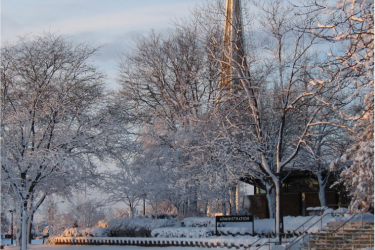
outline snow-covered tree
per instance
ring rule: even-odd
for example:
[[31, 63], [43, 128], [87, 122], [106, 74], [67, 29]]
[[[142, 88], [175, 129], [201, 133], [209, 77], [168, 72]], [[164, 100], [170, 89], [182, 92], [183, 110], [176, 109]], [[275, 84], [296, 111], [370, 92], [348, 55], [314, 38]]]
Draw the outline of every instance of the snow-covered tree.
[[358, 139], [352, 147], [347, 150], [345, 155], [340, 159], [343, 163], [349, 166], [341, 172], [340, 181], [344, 184], [351, 198], [350, 209], [352, 211], [360, 211], [365, 212], [374, 210], [374, 143], [373, 116], [371, 119], [371, 125], [365, 125], [365, 128], [357, 133]]
[[68, 227], [79, 226], [77, 227], [88, 228], [95, 227], [99, 221], [106, 219], [105, 210], [104, 211], [105, 204], [104, 199], [90, 198], [82, 195], [78, 195], [75, 199], [69, 206], [66, 212], [62, 213], [61, 220], [63, 220], [65, 225]]
[[[97, 117], [97, 111], [103, 104], [103, 83], [104, 76], [89, 62], [89, 58], [97, 51], [86, 44], [72, 44], [63, 37], [50, 34], [45, 34], [40, 36], [30, 37], [22, 37], [15, 44], [6, 44], [2, 45], [1, 76], [2, 83], [1, 94], [2, 115], [1, 124], [1, 164], [2, 178], [8, 182], [12, 190], [14, 198], [17, 202], [17, 210], [22, 220], [22, 242], [19, 242], [23, 250], [27, 248], [27, 224], [46, 197], [54, 193], [69, 193], [70, 188], [79, 183], [80, 173], [86, 173], [92, 170], [82, 171], [88, 164], [87, 155], [95, 153], [101, 143], [95, 143], [97, 138], [103, 135], [99, 125], [104, 117]], [[103, 143], [107, 141], [103, 136], [103, 141], [97, 140]]]
[[[176, 198], [185, 200], [185, 204], [189, 203], [191, 210], [197, 210], [194, 207], [197, 202], [198, 194], [197, 185], [191, 186], [189, 182], [196, 184], [201, 165], [197, 163], [195, 156], [196, 151], [191, 149], [202, 147], [202, 129], [206, 115], [209, 112], [216, 94], [216, 86], [215, 82], [218, 78], [217, 63], [207, 52], [199, 39], [196, 26], [184, 23], [183, 27], [178, 25], [164, 34], [156, 34], [152, 31], [149, 36], [138, 38], [135, 42], [135, 47], [132, 52], [124, 57], [120, 65], [120, 74], [119, 81], [123, 87], [121, 93], [129, 106], [128, 111], [135, 116], [139, 125], [138, 131], [140, 136], [137, 142], [142, 145], [143, 159], [147, 162], [149, 172], [154, 173], [151, 168], [156, 168], [156, 172], [160, 170], [166, 174], [168, 168], [174, 179], [166, 176], [166, 185], [161, 189], [150, 188], [149, 192], [165, 190], [166, 186], [170, 188], [180, 188], [184, 192], [165, 192], [179, 210], [181, 202], [171, 197], [173, 193], [184, 194]], [[154, 181], [155, 175], [149, 175], [147, 182], [159, 185]], [[168, 198], [158, 195], [153, 198], [156, 203], [159, 198], [164, 200]]]
[[[325, 195], [326, 188], [333, 184], [338, 178], [338, 172], [330, 169], [330, 163], [338, 157], [342, 156], [349, 145], [348, 132], [339, 128], [325, 124], [322, 124], [312, 129], [317, 130], [307, 137], [305, 145], [296, 162], [298, 165], [306, 165], [308, 170], [313, 174], [314, 174], [317, 180], [319, 189], [319, 198], [321, 206], [327, 206]], [[335, 117], [333, 113], [331, 117]]]
[[[327, 69], [322, 70], [329, 80], [335, 80], [338, 88], [344, 86], [348, 89], [352, 89], [352, 95], [347, 98], [352, 103], [345, 109], [333, 108], [345, 119], [350, 121], [355, 124], [351, 137], [353, 142], [350, 147], [341, 158], [341, 162], [348, 166], [341, 174], [341, 181], [346, 187], [352, 199], [350, 207], [353, 212], [357, 210], [364, 211], [373, 210], [374, 154], [374, 46], [374, 5], [373, 1], [364, 1], [351, 0], [347, 1], [337, 1], [336, 5], [329, 6], [320, 4], [316, 6], [315, 11], [322, 11], [329, 16], [312, 31], [321, 30], [325, 31], [320, 36], [335, 45], [337, 49], [330, 51], [327, 63]], [[340, 158], [331, 165], [336, 169], [340, 164]]]
[[[317, 126], [324, 125], [350, 129], [347, 125], [342, 123], [341, 110], [346, 110], [350, 107], [351, 101], [350, 96], [356, 93], [356, 90], [350, 87], [347, 81], [334, 75], [327, 75], [321, 74], [321, 67], [327, 66], [324, 55], [328, 52], [329, 46], [320, 46], [328, 43], [324, 36], [325, 32], [324, 28], [314, 30], [313, 27], [319, 26], [319, 13], [313, 11], [307, 12], [283, 1], [252, 1], [256, 19], [248, 37], [254, 46], [248, 53], [249, 63], [234, 58], [225, 44], [216, 43], [221, 47], [222, 55], [215, 58], [230, 67], [236, 72], [236, 81], [240, 83], [234, 91], [226, 93], [226, 99], [219, 111], [223, 113], [223, 130], [226, 134], [229, 144], [248, 159], [249, 172], [259, 174], [266, 185], [268, 195], [274, 193], [274, 199], [269, 198], [270, 213], [276, 217], [276, 233], [280, 233], [282, 229], [281, 200], [281, 185], [286, 173], [296, 167], [300, 169], [302, 165], [294, 164], [297, 160], [303, 146], [308, 144], [309, 137], [320, 135]], [[230, 41], [237, 44], [240, 41]], [[227, 60], [223, 61], [224, 56]]]
[[107, 202], [115, 203], [119, 202], [123, 202], [129, 207], [130, 211], [130, 216], [133, 217], [136, 215], [136, 211], [137, 207], [142, 199], [143, 195], [143, 190], [142, 186], [145, 184], [140, 182], [140, 176], [130, 168], [126, 165], [121, 165], [116, 169], [102, 174], [103, 178], [101, 186], [101, 190], [105, 193], [107, 198]]
[[66, 228], [72, 225], [66, 225], [64, 218], [63, 220], [62, 214], [60, 210], [59, 205], [61, 205], [66, 202], [64, 201], [58, 201], [58, 199], [57, 198], [53, 196], [49, 196], [41, 206], [41, 210], [40, 208], [39, 213], [41, 216], [41, 220], [38, 224], [37, 226], [37, 230], [41, 233], [47, 233], [50, 235], [57, 235], [63, 232], [65, 228]]
[[3, 210], [0, 215], [1, 227], [0, 229], [2, 233], [6, 233], [9, 232], [10, 228], [10, 220], [8, 220], [8, 215], [6, 213], [6, 209], [5, 211]]

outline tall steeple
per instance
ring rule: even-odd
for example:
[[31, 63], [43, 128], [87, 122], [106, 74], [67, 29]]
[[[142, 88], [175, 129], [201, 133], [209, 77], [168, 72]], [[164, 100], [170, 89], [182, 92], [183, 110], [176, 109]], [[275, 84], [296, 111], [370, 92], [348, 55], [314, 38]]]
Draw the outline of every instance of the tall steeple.
[[224, 29], [223, 42], [223, 49], [221, 67], [221, 77], [220, 81], [219, 86], [222, 91], [229, 91], [234, 92], [240, 85], [239, 78], [244, 77], [246, 74], [247, 66], [244, 49], [243, 26], [242, 19], [241, 4], [241, 0], [226, 0], [226, 8]]
[[[243, 28], [241, 5], [241, 0], [226, 0], [226, 7], [224, 28], [223, 41], [223, 46], [221, 62], [218, 102], [230, 100], [230, 93], [235, 93], [241, 89], [241, 84], [240, 79], [249, 76], [245, 55], [244, 47]], [[237, 179], [232, 185], [231, 190], [231, 196], [230, 201], [233, 206], [233, 212], [238, 212], [239, 204], [239, 184]], [[221, 109], [226, 109], [230, 104], [228, 105], [221, 105]]]

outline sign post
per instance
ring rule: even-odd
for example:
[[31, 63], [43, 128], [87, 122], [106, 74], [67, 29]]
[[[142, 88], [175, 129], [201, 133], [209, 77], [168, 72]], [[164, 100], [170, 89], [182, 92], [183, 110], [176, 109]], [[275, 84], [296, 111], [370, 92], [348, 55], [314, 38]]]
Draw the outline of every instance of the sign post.
[[252, 222], [252, 236], [256, 235], [255, 234], [254, 229], [254, 216], [252, 215], [248, 215], [246, 216], [216, 216], [215, 225], [215, 231], [216, 235], [218, 235], [217, 224], [221, 222]]

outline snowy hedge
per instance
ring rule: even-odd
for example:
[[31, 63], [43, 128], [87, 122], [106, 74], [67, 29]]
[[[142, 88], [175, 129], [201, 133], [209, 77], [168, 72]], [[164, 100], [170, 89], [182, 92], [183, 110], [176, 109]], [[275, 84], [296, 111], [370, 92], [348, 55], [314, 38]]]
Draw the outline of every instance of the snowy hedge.
[[151, 236], [153, 237], [170, 238], [207, 238], [213, 235], [213, 233], [214, 229], [205, 227], [198, 228], [196, 227], [178, 227], [176, 228], [159, 228], [152, 230]]
[[156, 228], [152, 230], [151, 235], [152, 237], [175, 238], [206, 238], [212, 236], [215, 232], [214, 233], [215, 227], [215, 218], [209, 217], [188, 217], [179, 222], [179, 226], [177, 225], [170, 227]]
[[97, 228], [71, 228], [67, 229], [60, 235], [63, 237], [151, 237], [151, 231], [156, 228], [168, 227], [172, 227], [176, 225], [176, 221], [173, 219], [161, 219], [139, 218], [123, 218], [119, 219], [115, 219], [108, 221], [100, 221]]
[[[152, 230], [151, 237], [174, 238], [206, 238], [215, 235], [215, 225], [216, 221], [214, 217], [191, 217], [183, 219], [180, 223], [180, 227], [173, 227], [157, 228]], [[222, 235], [247, 235], [252, 234], [251, 229], [251, 224], [245, 222], [245, 227], [236, 227], [232, 226], [239, 223], [218, 223], [218, 232]]]
[[167, 219], [172, 220], [176, 218], [178, 216], [174, 214], [172, 214], [159, 213], [157, 214], [152, 214], [151, 217], [153, 219]]
[[[181, 227], [177, 228], [176, 227], [172, 228], [159, 228], [152, 230], [151, 236], [161, 238], [208, 238], [215, 235], [215, 227]], [[228, 235], [232, 236], [239, 235], [250, 235], [253, 233], [249, 227], [219, 227], [218, 231], [220, 235]]]
[[181, 221], [180, 220], [181, 227], [215, 227], [215, 218], [213, 217], [188, 217], [190, 218], [186, 218]]
[[108, 229], [106, 228], [68, 228], [70, 229], [65, 229], [63, 233], [60, 235], [63, 237], [106, 237], [110, 236], [110, 233]]
[[169, 227], [173, 227], [177, 223], [173, 220], [167, 219], [156, 219], [158, 220], [147, 218], [123, 218], [119, 219], [115, 219], [107, 222], [107, 227], [112, 237], [151, 237], [151, 231], [156, 228]]

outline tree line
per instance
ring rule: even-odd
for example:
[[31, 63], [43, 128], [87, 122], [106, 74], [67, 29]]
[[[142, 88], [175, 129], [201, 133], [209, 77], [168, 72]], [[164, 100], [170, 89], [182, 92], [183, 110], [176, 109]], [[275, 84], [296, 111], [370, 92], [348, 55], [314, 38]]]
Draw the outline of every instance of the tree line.
[[[69, 196], [87, 186], [94, 186], [106, 194], [109, 202], [126, 202], [133, 214], [138, 205], [145, 200], [157, 213], [161, 203], [171, 204], [182, 216], [197, 215], [219, 208], [223, 214], [236, 213], [236, 186], [242, 177], [260, 181], [265, 188], [271, 217], [282, 222], [280, 196], [283, 180], [292, 170], [303, 169], [315, 174], [319, 184], [321, 205], [325, 205], [324, 191], [330, 175], [338, 174], [337, 184], [343, 183], [352, 198], [351, 210], [373, 211], [373, 30], [373, 3], [368, 1], [341, 1], [334, 3], [323, 1], [307, 1], [297, 6], [282, 0], [274, 1], [242, 1], [244, 41], [246, 64], [232, 58], [223, 41], [223, 24], [225, 9], [223, 1], [207, 1], [192, 11], [190, 19], [178, 20], [167, 31], [159, 33], [152, 31], [147, 35], [136, 38], [132, 51], [122, 57], [118, 65], [118, 90], [108, 92], [105, 88], [105, 76], [89, 60], [99, 49], [90, 47], [88, 43], [76, 44], [61, 36], [49, 33], [22, 37], [15, 44], [2, 44], [1, 79], [1, 166], [2, 206], [16, 209], [22, 231], [19, 238], [22, 249], [26, 249], [28, 232], [35, 213], [45, 199], [53, 195]], [[230, 90], [220, 84], [227, 71], [223, 71], [223, 65], [233, 68], [237, 74], [238, 85]]]

